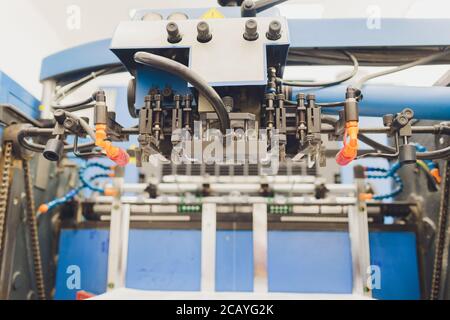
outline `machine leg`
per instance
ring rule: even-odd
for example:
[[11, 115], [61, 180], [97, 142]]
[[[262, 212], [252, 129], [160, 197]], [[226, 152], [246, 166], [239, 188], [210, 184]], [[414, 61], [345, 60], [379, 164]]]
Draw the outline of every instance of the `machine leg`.
[[201, 292], [215, 292], [215, 273], [216, 251], [216, 204], [211, 203], [203, 204], [202, 218], [201, 261]]
[[368, 282], [371, 270], [370, 257], [369, 235], [367, 207], [365, 202], [359, 200], [359, 194], [364, 193], [364, 174], [361, 167], [355, 167], [355, 181], [357, 188], [357, 201], [355, 206], [350, 206], [348, 215], [349, 221], [349, 230], [351, 245], [353, 272], [353, 294], [370, 297], [372, 296], [371, 289]]
[[[111, 216], [109, 242], [108, 273], [108, 290], [126, 287], [126, 276], [127, 264], [129, 231], [130, 223], [130, 204], [122, 204], [119, 192], [118, 196], [114, 199], [112, 207]], [[117, 184], [122, 184], [116, 181], [116, 188], [117, 186], [119, 191], [121, 188]]]
[[254, 292], [263, 293], [268, 293], [268, 274], [267, 270], [268, 240], [268, 224], [267, 205], [264, 203], [259, 203], [253, 205], [253, 242], [254, 264]]

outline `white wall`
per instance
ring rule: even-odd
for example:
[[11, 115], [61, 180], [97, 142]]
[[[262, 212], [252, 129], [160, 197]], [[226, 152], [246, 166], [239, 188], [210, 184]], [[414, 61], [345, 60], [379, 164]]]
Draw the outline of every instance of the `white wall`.
[[4, 72], [33, 94], [39, 99], [41, 98], [41, 86], [39, 80], [40, 70], [42, 59], [46, 56], [61, 49], [62, 43], [55, 32], [47, 22], [38, 12], [34, 6], [34, 0], [0, 0], [0, 70]]
[[[40, 67], [43, 58], [48, 55], [75, 45], [98, 39], [110, 37], [119, 21], [128, 19], [131, 8], [147, 7], [151, 8], [172, 7], [212, 6], [216, 5], [216, 0], [129, 0], [125, 2], [116, 3], [105, 0], [0, 0], [0, 69], [9, 75], [40, 99], [41, 87], [39, 80]], [[284, 13], [300, 17], [346, 17], [365, 16], [367, 6], [375, 4], [380, 6], [382, 17], [435, 18], [450, 17], [450, 0], [399, 0], [394, 3], [387, 0], [344, 0], [340, 1], [330, 0], [292, 0], [280, 7]], [[431, 84], [449, 68], [434, 66], [412, 71], [408, 71], [381, 80], [398, 84], [402, 84], [406, 82], [410, 84], [425, 85]], [[309, 79], [313, 80], [333, 78], [347, 68], [338, 68], [303, 67], [289, 69], [287, 77]], [[67, 15], [66, 9], [69, 4], [79, 5], [82, 10], [83, 24], [80, 30], [68, 30], [66, 25]], [[97, 15], [99, 11], [103, 13], [106, 7], [108, 14]], [[99, 16], [102, 20], [100, 26], [98, 20]]]

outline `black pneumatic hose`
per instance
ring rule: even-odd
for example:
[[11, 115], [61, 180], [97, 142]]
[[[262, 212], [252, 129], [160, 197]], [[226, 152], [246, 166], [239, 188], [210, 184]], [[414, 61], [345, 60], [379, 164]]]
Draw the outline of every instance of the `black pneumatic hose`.
[[[432, 160], [445, 159], [450, 157], [450, 146], [445, 148], [433, 151], [421, 152], [417, 152], [417, 160]], [[359, 134], [358, 137], [359, 140], [376, 149], [377, 150], [392, 154], [396, 154], [396, 149], [379, 143], [373, 140], [362, 134]], [[376, 154], [373, 155], [376, 157]]]
[[55, 104], [57, 105], [52, 105], [52, 108], [55, 109], [69, 110], [70, 109], [72, 111], [79, 111], [73, 109], [85, 107], [87, 105], [93, 102], [95, 102], [95, 97], [93, 96], [90, 97], [82, 101], [79, 101], [71, 104], [63, 105]]
[[145, 52], [137, 52], [134, 57], [134, 60], [138, 63], [145, 65], [164, 71], [166, 71], [177, 76], [190, 83], [202, 94], [203, 94], [214, 109], [218, 117], [220, 125], [220, 129], [223, 134], [226, 134], [227, 129], [230, 129], [230, 120], [224, 104], [221, 98], [215, 90], [204, 80], [192, 70], [180, 63], [170, 59], [157, 55]]
[[[39, 136], [45, 134], [51, 135], [54, 129], [40, 129], [32, 127], [28, 127], [30, 128], [25, 128], [19, 131], [18, 136], [17, 134], [17, 139], [20, 145], [24, 148], [30, 151], [41, 153], [45, 150], [45, 145], [35, 143], [32, 141], [27, 140], [27, 138]], [[78, 145], [78, 149], [82, 149], [90, 147], [95, 147], [95, 141], [86, 143]], [[74, 145], [65, 145], [64, 148], [64, 152], [70, 152], [74, 151]]]

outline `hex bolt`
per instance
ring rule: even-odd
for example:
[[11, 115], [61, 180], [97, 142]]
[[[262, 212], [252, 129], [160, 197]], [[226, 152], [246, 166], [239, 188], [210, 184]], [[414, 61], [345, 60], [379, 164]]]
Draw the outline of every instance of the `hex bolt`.
[[171, 87], [167, 86], [162, 90], [162, 92], [161, 93], [164, 98], [169, 98], [173, 95], [173, 91]]
[[394, 118], [394, 115], [392, 114], [387, 114], [383, 116], [383, 122], [384, 126], [388, 126], [387, 127], [391, 126]]
[[267, 39], [274, 41], [279, 40], [281, 37], [281, 23], [277, 21], [272, 21], [269, 26], [269, 29], [267, 33], [266, 34]]
[[402, 115], [397, 116], [396, 120], [399, 125], [403, 127], [404, 126], [406, 126], [408, 124], [409, 120], [405, 115], [401, 114]]
[[198, 23], [197, 28], [198, 33], [197, 40], [202, 43], [206, 43], [210, 41], [211, 41], [212, 37], [208, 23], [202, 21]]
[[64, 127], [69, 130], [70, 130], [74, 129], [77, 125], [77, 122], [74, 120], [70, 118], [67, 118], [64, 122]]
[[403, 115], [410, 120], [414, 117], [414, 112], [413, 110], [409, 108], [405, 108], [402, 112]]
[[232, 111], [234, 108], [234, 101], [233, 97], [229, 96], [224, 96], [222, 100], [223, 100], [225, 106], [228, 112], [232, 112]]
[[178, 26], [175, 22], [171, 22], [167, 24], [166, 28], [168, 35], [168, 42], [173, 43], [177, 43], [181, 41], [182, 39]]
[[311, 106], [312, 106], [310, 102], [312, 102], [314, 104], [316, 99], [316, 95], [314, 94], [308, 94], [306, 97], [306, 98], [308, 101], [310, 105]]
[[257, 24], [256, 20], [252, 19], [248, 19], [245, 25], [245, 29], [244, 38], [245, 39], [248, 41], [254, 41], [258, 39], [259, 37], [259, 35], [257, 31]]

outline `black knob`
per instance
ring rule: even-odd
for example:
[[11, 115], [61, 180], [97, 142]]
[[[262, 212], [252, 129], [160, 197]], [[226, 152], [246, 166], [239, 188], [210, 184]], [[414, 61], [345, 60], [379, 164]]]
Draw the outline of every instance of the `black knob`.
[[202, 43], [206, 43], [210, 41], [212, 38], [212, 34], [210, 33], [210, 29], [208, 24], [205, 22], [203, 21], [198, 23], [197, 28], [198, 33], [197, 40]]
[[241, 10], [241, 16], [244, 17], [256, 17], [257, 12], [255, 2], [251, 0], [246, 0], [242, 3]]
[[266, 34], [267, 39], [274, 41], [280, 39], [281, 37], [281, 23], [277, 21], [272, 21], [269, 26], [269, 30]]
[[252, 19], [248, 19], [245, 25], [245, 29], [244, 38], [249, 41], [254, 41], [258, 39], [259, 35], [257, 31], [257, 24], [256, 20]]
[[56, 110], [53, 115], [54, 115], [55, 120], [60, 124], [62, 125], [66, 119], [66, 114], [64, 110], [58, 109], [60, 110]]
[[171, 22], [167, 24], [166, 28], [168, 35], [168, 42], [173, 43], [177, 43], [181, 41], [182, 40], [182, 36], [181, 35], [177, 24], [173, 22]]
[[54, 162], [60, 161], [63, 155], [64, 151], [64, 144], [62, 140], [58, 139], [49, 139], [47, 143], [43, 155], [47, 160]]

